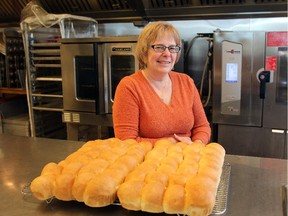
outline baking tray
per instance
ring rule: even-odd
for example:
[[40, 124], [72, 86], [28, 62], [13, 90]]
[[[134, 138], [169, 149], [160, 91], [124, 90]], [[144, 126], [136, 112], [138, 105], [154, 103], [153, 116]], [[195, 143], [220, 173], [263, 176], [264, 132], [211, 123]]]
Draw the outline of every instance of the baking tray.
[[212, 212], [212, 215], [221, 215], [226, 212], [228, 201], [228, 195], [230, 182], [230, 178], [231, 166], [229, 163], [224, 163], [223, 168], [223, 169], [220, 181], [218, 188], [216, 197], [216, 201]]
[[[217, 191], [215, 204], [212, 213], [209, 215], [221, 215], [225, 213], [227, 209], [228, 199], [228, 194], [230, 182], [230, 178], [231, 166], [229, 163], [224, 163], [221, 177]], [[24, 200], [25, 198], [27, 201], [27, 197], [33, 197], [33, 195], [30, 189], [30, 184], [32, 183], [28, 183], [22, 188], [21, 192], [24, 196]], [[49, 204], [54, 198], [52, 197], [48, 199], [45, 202]], [[117, 200], [111, 205], [121, 205], [119, 201]], [[179, 216], [185, 216], [187, 215], [177, 214]]]

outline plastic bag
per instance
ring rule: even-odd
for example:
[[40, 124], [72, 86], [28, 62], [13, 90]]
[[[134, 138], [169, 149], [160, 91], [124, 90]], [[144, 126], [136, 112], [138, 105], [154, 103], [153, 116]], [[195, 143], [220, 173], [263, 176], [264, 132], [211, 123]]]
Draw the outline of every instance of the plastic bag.
[[21, 12], [21, 22], [20, 26], [23, 31], [24, 25], [28, 26], [30, 30], [41, 27], [49, 28], [55, 25], [59, 25], [61, 33], [62, 38], [76, 38], [93, 37], [98, 36], [98, 24], [96, 20], [92, 18], [82, 16], [78, 16], [69, 14], [50, 14], [40, 6], [38, 5], [36, 1], [31, 1], [25, 6]]

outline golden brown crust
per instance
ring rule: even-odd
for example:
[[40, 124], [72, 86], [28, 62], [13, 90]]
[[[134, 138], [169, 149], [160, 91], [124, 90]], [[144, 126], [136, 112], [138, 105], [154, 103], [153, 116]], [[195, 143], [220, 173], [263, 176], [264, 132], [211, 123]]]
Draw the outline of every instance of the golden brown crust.
[[49, 162], [51, 163], [46, 164], [42, 170], [41, 174], [39, 175], [49, 175], [47, 174], [59, 175], [61, 173], [62, 169], [62, 167], [57, 164], [53, 162]]
[[217, 143], [211, 143], [207, 145], [200, 143], [193, 143], [189, 145], [181, 142], [175, 144], [165, 139], [158, 140], [153, 147], [151, 143], [145, 142], [138, 143], [134, 140], [122, 141], [116, 138], [111, 138], [106, 140], [100, 140], [90, 141], [86, 143], [79, 149], [58, 163], [49, 163], [43, 167], [41, 174], [32, 181], [30, 188], [35, 197], [41, 200], [47, 199], [53, 196], [61, 200], [76, 200], [92, 207], [101, 207], [109, 205], [115, 201], [117, 195], [122, 207], [131, 210], [139, 211], [139, 210], [153, 213], [182, 214], [199, 216], [211, 214], [214, 205], [218, 186], [220, 181], [225, 154], [225, 149]]
[[86, 172], [84, 173], [78, 174], [74, 181], [72, 188], [72, 195], [76, 200], [80, 202], [84, 202], [84, 196], [83, 198], [84, 192], [85, 190], [87, 185], [91, 179], [92, 179], [95, 174], [91, 172]]
[[49, 198], [53, 197], [53, 184], [55, 180], [55, 175], [42, 175], [37, 177], [31, 182], [30, 187], [30, 189], [33, 194], [37, 199], [41, 200], [45, 200]]
[[114, 179], [110, 176], [105, 174], [101, 174], [94, 176], [89, 182], [86, 187], [83, 195], [83, 199], [86, 205], [90, 206], [91, 207], [103, 207], [111, 204], [115, 201], [116, 197], [116, 192], [117, 184]]
[[75, 199], [72, 194], [72, 187], [74, 183], [75, 178], [75, 174], [67, 173], [62, 173], [62, 174], [56, 177], [53, 190], [53, 194], [57, 199], [66, 201], [70, 201]]
[[153, 182], [149, 182], [145, 184], [142, 190], [141, 199], [141, 210], [144, 211], [154, 213], [159, 213], [163, 212], [163, 198], [165, 190], [165, 185], [162, 184], [162, 183], [155, 181]]
[[141, 198], [142, 190], [144, 185], [144, 181], [140, 180], [131, 180], [120, 185], [120, 186], [117, 192], [117, 196], [122, 206], [123, 207], [129, 210], [134, 210], [136, 211], [141, 210]]
[[185, 189], [183, 185], [175, 184], [169, 184], [165, 192], [163, 200], [163, 209], [165, 213], [170, 214], [176, 214], [184, 212], [185, 194]]

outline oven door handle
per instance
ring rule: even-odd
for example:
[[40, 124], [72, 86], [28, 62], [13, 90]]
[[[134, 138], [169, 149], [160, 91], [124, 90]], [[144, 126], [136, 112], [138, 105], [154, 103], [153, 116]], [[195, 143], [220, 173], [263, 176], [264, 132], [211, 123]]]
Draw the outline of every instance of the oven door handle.
[[100, 115], [101, 113], [101, 109], [99, 101], [100, 99], [99, 93], [100, 94], [99, 88], [98, 77], [98, 72], [97, 70], [97, 74], [96, 77], [97, 75], [95, 86], [96, 95], [95, 96], [95, 109], [96, 115]]
[[[94, 61], [95, 65], [94, 66], [94, 70], [96, 74], [95, 83], [95, 111], [96, 115], [98, 115], [102, 114], [101, 111], [100, 94], [101, 90], [100, 92], [99, 76], [99, 72], [98, 61]], [[94, 48], [93, 46], [94, 54], [94, 58], [97, 58], [98, 54], [98, 44], [93, 43], [95, 44], [93, 44]]]

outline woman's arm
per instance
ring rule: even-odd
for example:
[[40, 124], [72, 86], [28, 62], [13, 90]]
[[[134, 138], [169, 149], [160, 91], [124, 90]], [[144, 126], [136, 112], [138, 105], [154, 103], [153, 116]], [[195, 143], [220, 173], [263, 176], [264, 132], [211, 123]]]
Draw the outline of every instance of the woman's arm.
[[194, 121], [194, 126], [191, 132], [192, 135], [191, 136], [193, 142], [200, 141], [205, 144], [207, 144], [210, 140], [211, 133], [211, 129], [210, 125], [208, 121], [205, 113], [203, 107], [198, 90], [197, 89], [195, 85], [194, 103], [193, 107]]

